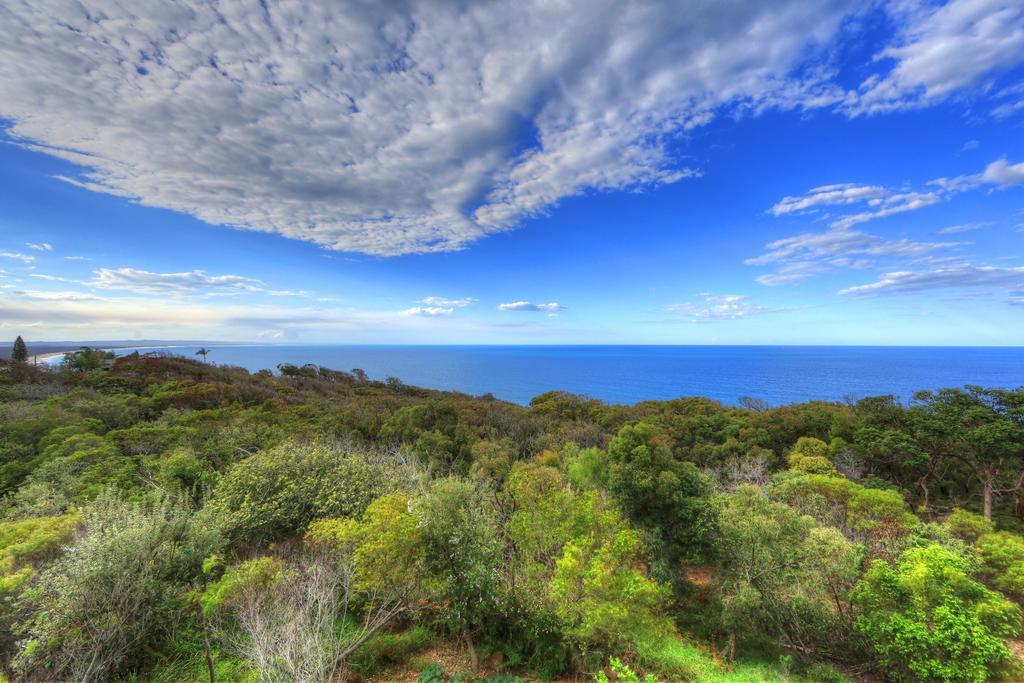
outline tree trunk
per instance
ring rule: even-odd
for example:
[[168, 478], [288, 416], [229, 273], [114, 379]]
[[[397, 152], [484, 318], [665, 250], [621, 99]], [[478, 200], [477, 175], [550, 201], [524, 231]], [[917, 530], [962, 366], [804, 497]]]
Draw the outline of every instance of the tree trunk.
[[467, 630], [464, 635], [470, 660], [471, 669], [475, 674], [479, 669], [479, 664], [478, 655], [473, 642], [472, 634]]
[[1015, 509], [1015, 513], [1018, 519], [1024, 519], [1024, 490], [1018, 489], [1016, 496]]
[[994, 494], [993, 491], [993, 483], [991, 478], [987, 478], [984, 482], [983, 496], [984, 494], [983, 509], [984, 517], [987, 519], [991, 519], [992, 515], [993, 499]]

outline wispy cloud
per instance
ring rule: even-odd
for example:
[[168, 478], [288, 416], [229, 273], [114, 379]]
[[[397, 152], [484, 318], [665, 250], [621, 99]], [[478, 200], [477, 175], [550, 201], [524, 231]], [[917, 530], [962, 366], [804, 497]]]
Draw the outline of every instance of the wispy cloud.
[[453, 307], [433, 306], [417, 306], [401, 311], [399, 315], [408, 316], [439, 317], [452, 315], [455, 309]]
[[35, 257], [31, 255], [27, 255], [19, 252], [0, 251], [0, 258], [4, 258], [21, 261], [26, 264], [30, 264], [35, 261]]
[[499, 304], [498, 309], [502, 311], [514, 311], [543, 312], [556, 313], [565, 310], [564, 306], [557, 302], [545, 303], [533, 303], [526, 301], [517, 301], [515, 302]]
[[666, 309], [670, 312], [686, 316], [693, 322], [707, 322], [717, 320], [730, 320], [763, 314], [781, 312], [789, 309], [762, 306], [753, 304], [748, 297], [743, 295], [702, 293], [699, 296], [700, 301], [696, 303], [692, 302], [668, 305]]
[[941, 5], [912, 2], [892, 4], [889, 8], [900, 27], [898, 42], [880, 52], [874, 60], [884, 69], [865, 80], [857, 91], [848, 95], [846, 106], [853, 114], [874, 113], [924, 106], [946, 98], [965, 89], [979, 86], [1024, 62], [1024, 7], [1019, 3], [1000, 0], [951, 0]]
[[1016, 298], [1020, 298], [1024, 293], [1024, 267], [1009, 267], [965, 265], [922, 271], [902, 271], [887, 273], [875, 282], [843, 289], [839, 293], [845, 296], [873, 296], [919, 292], [932, 289], [985, 287], [1006, 289]]
[[202, 270], [173, 273], [158, 273], [132, 268], [102, 268], [94, 271], [95, 278], [87, 284], [96, 288], [128, 291], [140, 293], [157, 293], [172, 294], [226, 292], [253, 292], [265, 290], [265, 284], [258, 279], [237, 275], [208, 275]]
[[836, 206], [853, 204], [884, 197], [889, 193], [885, 188], [880, 186], [860, 185], [851, 183], [822, 186], [811, 189], [805, 195], [785, 197], [772, 207], [770, 211], [773, 215], [778, 216], [794, 213], [802, 212], [824, 206]]
[[34, 243], [30, 242], [25, 244], [29, 249], [46, 252], [52, 252], [53, 248], [51, 244], [45, 242], [39, 243]]
[[768, 210], [774, 216], [784, 216], [792, 214], [818, 214], [825, 210], [847, 209], [855, 212], [836, 215], [824, 214], [830, 221], [830, 228], [844, 229], [876, 219], [917, 210], [941, 203], [958, 193], [968, 191], [984, 185], [993, 185], [1004, 187], [1024, 183], [1024, 163], [1011, 164], [1004, 158], [990, 163], [983, 172], [949, 178], [939, 178], [929, 181], [926, 189], [893, 189], [882, 186], [850, 183], [828, 185], [814, 188], [802, 195], [784, 197]]
[[756, 280], [761, 284], [770, 286], [802, 281], [819, 274], [830, 272], [840, 269], [864, 269], [873, 266], [875, 258], [913, 258], [925, 256], [937, 251], [952, 249], [963, 244], [959, 242], [918, 242], [905, 239], [892, 240], [858, 230], [831, 228], [821, 232], [810, 232], [774, 241], [766, 245], [765, 252], [756, 257], [746, 259], [743, 263], [753, 266], [776, 266], [776, 272], [759, 276]]
[[464, 308], [474, 303], [476, 299], [469, 297], [459, 298], [455, 299], [435, 296], [429, 296], [418, 302], [430, 307], [445, 307]]
[[974, 223], [969, 223], [953, 225], [942, 228], [936, 231], [936, 234], [941, 235], [956, 234], [980, 230], [992, 224], [988, 222], [972, 222]]

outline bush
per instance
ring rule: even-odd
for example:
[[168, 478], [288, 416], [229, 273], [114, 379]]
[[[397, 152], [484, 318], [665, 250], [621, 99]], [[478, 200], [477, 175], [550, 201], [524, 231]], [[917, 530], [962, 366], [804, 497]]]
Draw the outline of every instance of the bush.
[[438, 636], [424, 626], [416, 625], [406, 631], [398, 633], [380, 633], [369, 640], [350, 657], [349, 666], [360, 675], [366, 676], [380, 673], [388, 667], [407, 661], [409, 657], [430, 647], [436, 643]]
[[856, 625], [871, 645], [880, 662], [893, 676], [922, 681], [988, 681], [1013, 658], [1003, 639], [1018, 634], [1021, 619], [1019, 607], [970, 578], [968, 564], [962, 557], [938, 545], [923, 548], [913, 548], [903, 553], [895, 565], [877, 559], [853, 590], [853, 600], [862, 612]]
[[981, 536], [995, 531], [995, 527], [992, 521], [982, 516], [957, 507], [945, 520], [945, 524], [953, 535], [967, 541], [974, 542]]
[[165, 500], [145, 505], [123, 503], [107, 493], [82, 513], [83, 532], [73, 546], [47, 570], [40, 573], [18, 603], [32, 615], [19, 627], [25, 638], [13, 666], [25, 678], [68, 679], [87, 681], [109, 679], [122, 672], [138, 668], [183, 607], [175, 594], [200, 573], [203, 558], [217, 550], [221, 539], [215, 527], [192, 510]]
[[1006, 592], [1019, 599], [1024, 598], [1024, 538], [1008, 532], [987, 533], [978, 539], [976, 546], [982, 561], [983, 572], [997, 589]]
[[414, 482], [414, 473], [382, 453], [360, 450], [348, 444], [308, 444], [290, 443], [255, 455], [234, 465], [215, 487], [209, 505], [213, 511], [223, 517], [225, 531], [233, 543], [264, 544], [302, 531], [313, 519], [361, 515], [371, 501], [383, 494]]

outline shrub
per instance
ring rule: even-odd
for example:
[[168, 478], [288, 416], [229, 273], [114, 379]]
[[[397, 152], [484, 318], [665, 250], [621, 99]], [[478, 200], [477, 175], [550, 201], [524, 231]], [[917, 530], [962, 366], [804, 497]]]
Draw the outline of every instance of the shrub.
[[995, 527], [992, 521], [982, 516], [957, 507], [945, 520], [945, 524], [954, 535], [964, 540], [973, 542], [981, 536], [995, 531]]
[[379, 673], [388, 667], [405, 662], [409, 657], [430, 647], [436, 643], [438, 637], [432, 631], [421, 625], [416, 625], [406, 631], [398, 633], [380, 633], [370, 639], [349, 658], [349, 666], [356, 672], [364, 676]]
[[983, 681], [991, 679], [997, 670], [1012, 660], [1012, 654], [1002, 640], [1019, 632], [1021, 616], [1019, 608], [999, 594], [984, 587], [969, 576], [969, 565], [962, 557], [937, 545], [906, 550], [894, 566], [883, 560], [876, 560], [854, 589], [852, 597], [862, 612], [856, 625], [871, 645], [880, 663], [894, 676], [921, 681]]
[[1024, 598], [1024, 538], [1008, 532], [998, 532], [982, 535], [977, 541], [976, 546], [982, 561], [983, 571], [995, 587], [1018, 598]]
[[234, 543], [262, 544], [302, 531], [313, 519], [360, 515], [376, 497], [402, 486], [411, 486], [414, 477], [411, 470], [379, 453], [364, 451], [347, 444], [308, 444], [290, 443], [255, 455], [234, 465], [216, 484], [209, 504], [212, 510], [223, 517], [225, 531]]
[[214, 526], [188, 508], [163, 500], [146, 505], [123, 503], [107, 493], [82, 513], [83, 532], [73, 546], [49, 568], [40, 573], [18, 603], [32, 614], [19, 628], [26, 637], [13, 665], [25, 678], [104, 680], [138, 666], [182, 606], [174, 598], [176, 591], [200, 573], [202, 559], [217, 549], [221, 539]]

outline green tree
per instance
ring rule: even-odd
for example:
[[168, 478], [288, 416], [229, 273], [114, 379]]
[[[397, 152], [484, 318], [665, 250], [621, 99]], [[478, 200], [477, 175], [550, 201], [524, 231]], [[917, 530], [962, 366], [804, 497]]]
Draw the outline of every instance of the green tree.
[[998, 669], [1012, 660], [1012, 654], [1002, 640], [1020, 632], [1021, 610], [1010, 601], [971, 578], [969, 561], [938, 544], [906, 550], [894, 565], [877, 559], [852, 591], [852, 598], [861, 611], [856, 625], [872, 647], [880, 663], [894, 677], [905, 680], [955, 682], [979, 682], [991, 680]]
[[659, 561], [658, 574], [669, 581], [678, 575], [678, 561], [696, 555], [704, 544], [712, 521], [711, 509], [709, 505], [710, 484], [693, 463], [677, 460], [660, 438], [654, 426], [643, 422], [622, 427], [608, 448], [609, 459], [608, 488], [630, 520], [650, 534], [653, 549]]
[[922, 429], [927, 431], [930, 441], [940, 444], [949, 457], [959, 462], [981, 489], [984, 516], [990, 520], [995, 497], [1006, 494], [1019, 494], [1024, 486], [1024, 392], [970, 387], [963, 389], [945, 389], [934, 392], [921, 392], [915, 395], [915, 416]]
[[500, 614], [499, 569], [503, 560], [497, 517], [493, 507], [473, 484], [453, 478], [434, 481], [426, 493], [413, 501], [413, 513], [418, 519], [425, 550], [426, 575], [433, 580], [438, 595], [444, 602], [443, 616], [450, 629], [465, 640], [474, 669], [478, 666], [476, 642], [486, 627], [495, 625]]
[[849, 628], [853, 625], [846, 596], [858, 574], [860, 554], [837, 530], [818, 526], [813, 519], [780, 502], [771, 502], [760, 488], [745, 485], [733, 493], [719, 497], [718, 531], [717, 539], [722, 575], [723, 622], [730, 635], [730, 653], [734, 648], [735, 636], [767, 638], [785, 645], [798, 655], [829, 650], [837, 642], [849, 643]]
[[11, 359], [16, 362], [26, 362], [28, 358], [28, 352], [26, 344], [19, 334], [14, 341], [11, 353]]

